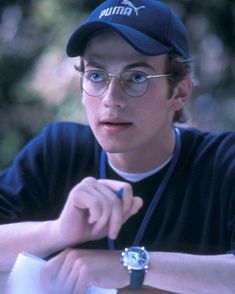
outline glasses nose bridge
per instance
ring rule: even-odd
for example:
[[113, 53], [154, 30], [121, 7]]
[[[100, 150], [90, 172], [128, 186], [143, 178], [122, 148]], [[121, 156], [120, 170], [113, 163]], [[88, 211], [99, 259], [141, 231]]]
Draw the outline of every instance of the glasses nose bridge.
[[121, 74], [109, 73], [107, 73], [107, 78], [108, 76], [106, 87], [106, 91], [110, 86], [110, 84], [113, 78], [117, 78], [117, 79], [119, 83], [119, 85], [122, 89], [122, 85], [123, 87], [124, 82], [121, 78]]
[[108, 83], [109, 85], [112, 79], [113, 78], [117, 78], [120, 84], [124, 84], [122, 83], [124, 82], [121, 77], [123, 75], [120, 74], [108, 73]]

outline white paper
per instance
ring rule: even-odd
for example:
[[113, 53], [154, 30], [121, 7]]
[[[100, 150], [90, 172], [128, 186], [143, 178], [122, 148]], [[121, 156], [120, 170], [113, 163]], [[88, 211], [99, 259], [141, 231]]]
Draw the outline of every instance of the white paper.
[[[9, 290], [8, 293], [11, 294], [44, 294], [40, 287], [40, 271], [46, 263], [46, 261], [42, 259], [27, 253], [20, 253], [17, 258], [15, 263], [9, 276], [8, 285]], [[118, 290], [114, 289], [105, 289], [94, 287], [88, 289], [86, 294], [116, 294]]]

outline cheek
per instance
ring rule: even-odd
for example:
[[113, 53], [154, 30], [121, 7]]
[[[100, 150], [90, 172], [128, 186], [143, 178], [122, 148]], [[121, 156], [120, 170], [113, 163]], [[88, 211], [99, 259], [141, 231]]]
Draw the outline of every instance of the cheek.
[[84, 96], [83, 95], [82, 102], [83, 106], [85, 110], [87, 119], [90, 126], [93, 129], [93, 133], [96, 124], [98, 112], [99, 106], [95, 98], [94, 97]]
[[171, 107], [171, 103], [170, 99], [168, 99], [167, 95], [160, 93], [155, 92], [150, 96], [147, 97], [143, 99], [142, 103], [139, 105], [138, 110], [139, 115], [145, 117], [145, 119], [151, 120], [151, 116], [154, 116], [155, 118], [164, 116], [168, 112]]
[[99, 106], [99, 102], [98, 104], [97, 98], [92, 97], [85, 95], [83, 95], [82, 102], [84, 108], [85, 108], [88, 118], [89, 118], [90, 115], [92, 119], [92, 116], [96, 113], [97, 113], [98, 108]]
[[144, 100], [144, 102], [138, 105], [138, 109], [136, 109], [136, 111], [135, 116], [138, 122], [139, 127], [146, 130], [162, 127], [161, 126], [165, 123], [172, 120], [171, 119], [173, 115], [172, 106], [172, 102], [167, 96], [157, 97], [153, 96], [149, 99]]

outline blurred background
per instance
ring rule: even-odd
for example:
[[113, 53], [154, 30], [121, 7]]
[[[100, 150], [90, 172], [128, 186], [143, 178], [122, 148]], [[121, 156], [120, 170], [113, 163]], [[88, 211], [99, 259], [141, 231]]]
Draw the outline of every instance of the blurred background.
[[[72, 67], [76, 60], [67, 57], [65, 53], [66, 42], [71, 33], [93, 8], [102, 2], [93, 0], [24, 0], [20, 1], [8, 0], [0, 0], [0, 170], [9, 165], [20, 148], [41, 130], [48, 123], [60, 120], [69, 120], [81, 122], [86, 122], [86, 118], [81, 105], [81, 101], [78, 76]], [[227, 130], [235, 130], [235, 0], [209, 0], [203, 1], [193, 0], [171, 1], [164, 1], [171, 5], [184, 21], [190, 33], [191, 50], [195, 63], [196, 76], [199, 82], [199, 86], [195, 88], [191, 102], [187, 105], [189, 116], [188, 124], [208, 130], [220, 131]]]

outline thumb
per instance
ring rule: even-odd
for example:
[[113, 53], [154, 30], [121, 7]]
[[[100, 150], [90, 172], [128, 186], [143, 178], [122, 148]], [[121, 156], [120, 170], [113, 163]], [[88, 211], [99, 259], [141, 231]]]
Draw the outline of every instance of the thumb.
[[124, 217], [124, 222], [126, 222], [129, 218], [137, 213], [143, 205], [143, 201], [142, 198], [136, 196], [132, 198], [134, 199], [133, 200], [132, 205], [130, 209]]

